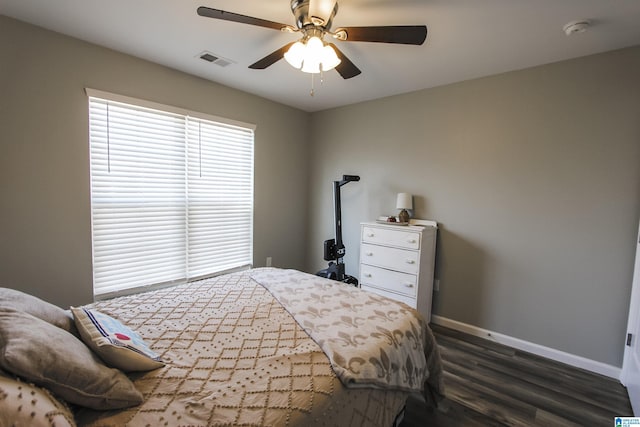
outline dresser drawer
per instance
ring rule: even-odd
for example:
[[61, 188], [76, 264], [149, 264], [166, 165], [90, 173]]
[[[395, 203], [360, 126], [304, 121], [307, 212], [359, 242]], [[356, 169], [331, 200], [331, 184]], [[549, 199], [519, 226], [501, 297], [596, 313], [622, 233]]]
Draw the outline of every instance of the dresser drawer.
[[417, 274], [419, 270], [419, 253], [415, 251], [375, 245], [363, 243], [361, 246], [361, 263], [378, 266], [407, 273]]
[[381, 244], [411, 249], [420, 249], [420, 238], [421, 234], [418, 232], [406, 231], [402, 229], [406, 227], [397, 226], [393, 229], [364, 226], [362, 228], [362, 242], [377, 244]]
[[362, 285], [369, 285], [384, 290], [405, 295], [411, 297], [415, 297], [417, 293], [417, 276], [413, 274], [408, 274], [396, 271], [393, 271], [369, 265], [363, 263], [361, 266], [361, 276], [360, 280]]
[[362, 289], [394, 300], [402, 302], [413, 308], [417, 308], [416, 305], [416, 299], [405, 295], [393, 293], [380, 289], [366, 285], [362, 285]]

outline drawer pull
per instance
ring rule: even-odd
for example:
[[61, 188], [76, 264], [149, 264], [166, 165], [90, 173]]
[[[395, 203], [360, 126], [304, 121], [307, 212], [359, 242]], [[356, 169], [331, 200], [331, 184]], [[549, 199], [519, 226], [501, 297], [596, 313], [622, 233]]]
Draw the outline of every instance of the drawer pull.
[[373, 252], [368, 251], [368, 252], [365, 253], [366, 256], [373, 256]]
[[374, 237], [374, 233], [367, 233], [367, 237]]
[[372, 276], [372, 274], [370, 273], [364, 273], [364, 276], [368, 278], [371, 278]]
[[408, 239], [408, 243], [412, 243], [412, 244], [417, 242], [416, 239]]
[[406, 262], [408, 264], [415, 264], [415, 260], [411, 259], [407, 259]]
[[405, 283], [405, 286], [408, 288], [412, 288], [415, 286], [411, 283]]

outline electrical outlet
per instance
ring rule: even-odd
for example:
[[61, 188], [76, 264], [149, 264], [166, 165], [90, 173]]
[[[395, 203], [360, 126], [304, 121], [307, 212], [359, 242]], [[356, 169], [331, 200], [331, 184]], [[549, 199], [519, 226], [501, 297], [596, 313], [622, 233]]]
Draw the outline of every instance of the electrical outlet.
[[271, 267], [272, 265], [272, 257], [266, 257], [266, 267]]
[[440, 281], [439, 279], [435, 279], [434, 282], [434, 291], [436, 291], [436, 292], [440, 290]]

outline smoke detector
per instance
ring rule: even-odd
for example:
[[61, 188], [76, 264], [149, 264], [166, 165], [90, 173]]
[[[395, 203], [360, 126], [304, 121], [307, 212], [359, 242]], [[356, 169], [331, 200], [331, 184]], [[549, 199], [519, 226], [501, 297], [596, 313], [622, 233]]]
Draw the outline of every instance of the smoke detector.
[[567, 36], [577, 33], [585, 32], [592, 23], [588, 20], [581, 20], [577, 21], [573, 21], [568, 23], [563, 26], [563, 30]]

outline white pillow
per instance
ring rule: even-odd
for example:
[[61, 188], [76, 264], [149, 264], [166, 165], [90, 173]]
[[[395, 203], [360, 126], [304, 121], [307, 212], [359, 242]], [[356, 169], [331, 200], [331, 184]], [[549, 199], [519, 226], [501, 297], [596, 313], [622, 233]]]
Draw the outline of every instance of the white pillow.
[[124, 371], [147, 371], [163, 367], [164, 364], [158, 355], [149, 348], [140, 335], [112, 317], [93, 309], [71, 307], [76, 326], [84, 343], [92, 349], [106, 364]]

